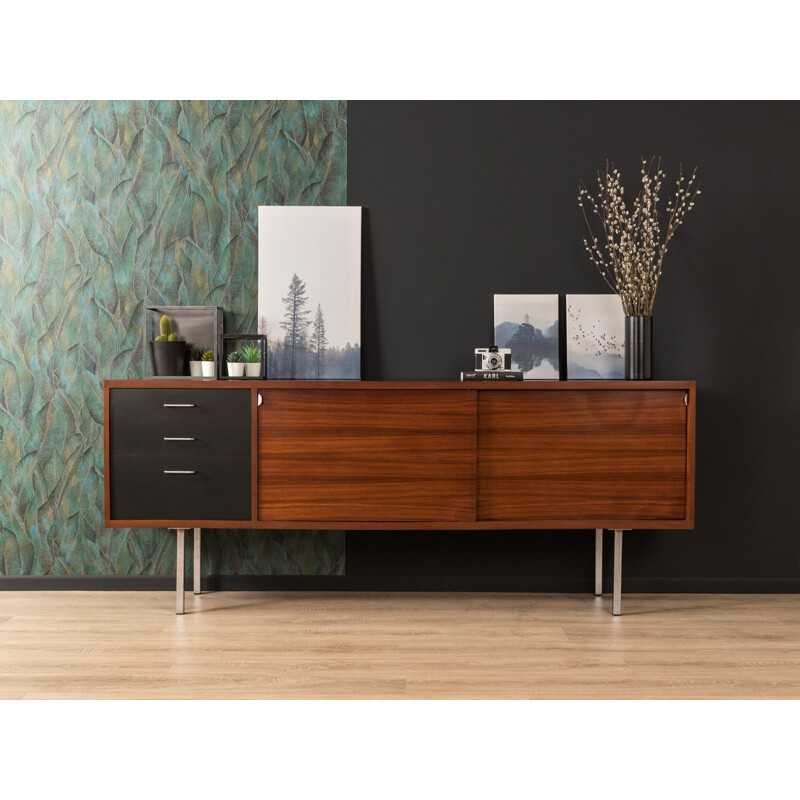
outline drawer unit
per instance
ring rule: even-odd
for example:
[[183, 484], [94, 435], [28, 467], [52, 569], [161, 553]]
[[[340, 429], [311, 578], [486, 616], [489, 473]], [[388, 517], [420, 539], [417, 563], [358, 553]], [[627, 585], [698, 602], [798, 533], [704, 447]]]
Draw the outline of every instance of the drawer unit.
[[189, 388], [127, 389], [111, 389], [109, 393], [110, 415], [112, 422], [126, 421], [149, 422], [211, 422], [228, 423], [233, 422], [250, 423], [250, 391], [240, 389], [193, 389]]
[[195, 421], [189, 418], [166, 422], [140, 422], [112, 420], [110, 428], [110, 451], [112, 455], [172, 455], [185, 454], [250, 455], [251, 429], [249, 423], [214, 423]]
[[251, 498], [251, 391], [242, 389], [152, 388], [121, 388], [110, 390], [107, 423], [109, 468], [107, 473], [110, 520], [153, 520], [177, 522], [181, 520], [250, 520], [252, 515]]
[[197, 455], [193, 453], [178, 456], [156, 455], [117, 455], [111, 457], [110, 482], [110, 496], [113, 516], [119, 519], [153, 520], [212, 519], [249, 520], [251, 515], [251, 469], [250, 456]]

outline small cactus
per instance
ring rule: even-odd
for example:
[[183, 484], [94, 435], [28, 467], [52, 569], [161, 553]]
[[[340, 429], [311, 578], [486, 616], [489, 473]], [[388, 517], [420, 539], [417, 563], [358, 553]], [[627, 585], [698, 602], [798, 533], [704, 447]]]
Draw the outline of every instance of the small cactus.
[[194, 361], [198, 361], [202, 360], [203, 352], [202, 348], [192, 346], [191, 349], [190, 360]]
[[178, 334], [172, 332], [169, 318], [165, 315], [163, 315], [160, 320], [159, 326], [160, 330], [160, 335], [156, 336], [154, 340], [156, 342], [178, 342], [179, 338]]
[[227, 363], [241, 363], [243, 360], [242, 354], [237, 349], [228, 354], [227, 359]]
[[212, 350], [207, 350], [202, 353], [201, 361], [208, 362], [214, 362], [214, 354]]

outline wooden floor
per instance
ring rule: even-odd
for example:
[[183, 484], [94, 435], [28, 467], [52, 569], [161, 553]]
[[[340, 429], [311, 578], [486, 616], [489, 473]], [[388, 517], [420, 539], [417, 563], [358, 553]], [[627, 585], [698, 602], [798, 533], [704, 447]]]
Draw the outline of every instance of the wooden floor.
[[800, 698], [800, 595], [624, 595], [622, 617], [610, 616], [610, 599], [585, 595], [398, 593], [213, 593], [186, 597], [186, 616], [174, 615], [174, 594], [155, 592], [0, 592], [0, 698], [753, 698]]

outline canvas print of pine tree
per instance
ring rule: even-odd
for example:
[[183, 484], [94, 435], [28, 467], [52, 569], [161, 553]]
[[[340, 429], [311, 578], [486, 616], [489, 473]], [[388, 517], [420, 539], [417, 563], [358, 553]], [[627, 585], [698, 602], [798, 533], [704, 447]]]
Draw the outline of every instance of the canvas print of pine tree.
[[258, 240], [258, 332], [267, 335], [267, 376], [271, 379], [301, 379], [313, 380], [360, 379], [361, 207], [270, 206], [259, 207]]
[[511, 348], [512, 369], [522, 371], [524, 379], [559, 379], [559, 326], [558, 295], [494, 295], [495, 328], [494, 341], [497, 346]]
[[624, 379], [624, 313], [619, 295], [613, 294], [590, 294], [586, 295], [566, 295], [567, 317], [566, 333], [567, 343], [567, 375], [569, 379]]

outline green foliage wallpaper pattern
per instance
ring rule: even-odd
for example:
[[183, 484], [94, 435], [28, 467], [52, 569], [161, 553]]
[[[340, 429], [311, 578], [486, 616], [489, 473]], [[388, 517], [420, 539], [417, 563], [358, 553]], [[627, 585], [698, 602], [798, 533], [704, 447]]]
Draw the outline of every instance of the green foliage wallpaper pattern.
[[[103, 523], [102, 381], [107, 378], [142, 377], [141, 324], [144, 304], [220, 305], [226, 311], [226, 331], [256, 331], [257, 205], [346, 204], [347, 104], [337, 101], [118, 101], [50, 102], [0, 102], [0, 575], [67, 574], [89, 575], [168, 574], [174, 571], [174, 542], [164, 531], [105, 529]], [[329, 532], [235, 532], [207, 535], [203, 569], [220, 574], [337, 574], [344, 570], [344, 534]]]

